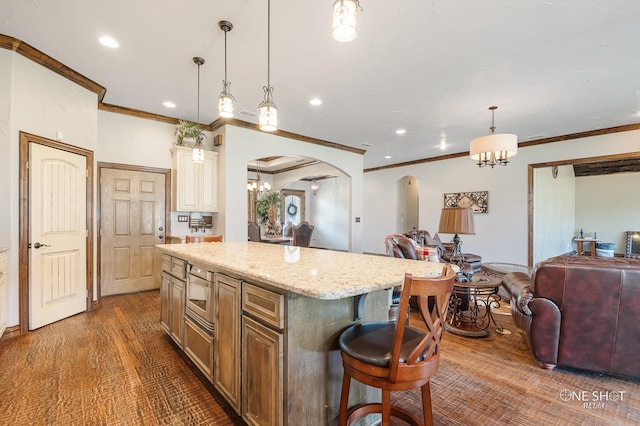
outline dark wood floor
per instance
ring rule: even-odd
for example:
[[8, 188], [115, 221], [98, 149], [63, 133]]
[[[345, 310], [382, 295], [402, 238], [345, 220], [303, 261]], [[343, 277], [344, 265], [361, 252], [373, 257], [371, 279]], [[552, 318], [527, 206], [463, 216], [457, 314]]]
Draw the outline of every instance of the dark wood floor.
[[[0, 425], [229, 425], [242, 423], [190, 361], [180, 353], [159, 327], [159, 292], [151, 292], [103, 298], [101, 307], [92, 313], [78, 315], [24, 335], [0, 340]], [[441, 366], [431, 382], [435, 425], [630, 425], [640, 423], [640, 381], [616, 378], [564, 369], [548, 371], [538, 368], [519, 334], [500, 335], [493, 332], [488, 339], [472, 339], [446, 334], [443, 341]], [[607, 395], [610, 399], [588, 407], [574, 398], [562, 400], [566, 392], [594, 394]], [[411, 411], [420, 412], [418, 393], [407, 391], [393, 398]], [[497, 315], [499, 323], [514, 331], [509, 315]]]

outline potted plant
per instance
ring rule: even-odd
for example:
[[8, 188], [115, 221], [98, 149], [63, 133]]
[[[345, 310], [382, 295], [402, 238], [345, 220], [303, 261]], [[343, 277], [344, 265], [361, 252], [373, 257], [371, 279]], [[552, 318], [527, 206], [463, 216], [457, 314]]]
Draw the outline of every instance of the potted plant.
[[259, 199], [256, 206], [257, 214], [260, 221], [265, 227], [265, 235], [280, 235], [281, 229], [278, 220], [278, 215], [280, 210], [281, 200], [278, 192], [268, 192]]
[[180, 120], [175, 132], [176, 140], [176, 145], [183, 145], [185, 140], [192, 140], [194, 144], [198, 143], [202, 144], [205, 138], [204, 131], [200, 127], [198, 123], [193, 122], [185, 120]]

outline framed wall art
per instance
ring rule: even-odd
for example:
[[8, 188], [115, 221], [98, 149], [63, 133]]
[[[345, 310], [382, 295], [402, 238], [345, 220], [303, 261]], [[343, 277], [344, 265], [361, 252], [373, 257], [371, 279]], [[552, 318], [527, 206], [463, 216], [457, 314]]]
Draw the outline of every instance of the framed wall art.
[[488, 213], [488, 191], [478, 191], [474, 192], [444, 193], [444, 207], [460, 207], [471, 208], [474, 213]]

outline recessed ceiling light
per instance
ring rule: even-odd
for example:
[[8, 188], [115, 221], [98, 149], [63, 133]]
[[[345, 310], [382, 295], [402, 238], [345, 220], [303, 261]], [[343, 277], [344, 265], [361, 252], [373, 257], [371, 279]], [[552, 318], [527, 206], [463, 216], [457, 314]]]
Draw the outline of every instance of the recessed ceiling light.
[[318, 98], [313, 98], [309, 101], [311, 105], [317, 106], [322, 104], [322, 100]]
[[105, 46], [111, 48], [118, 48], [119, 44], [116, 40], [111, 37], [105, 36], [99, 38], [100, 43]]
[[176, 106], [176, 104], [170, 101], [167, 101], [163, 102], [163, 105], [168, 108], [175, 108]]
[[402, 135], [406, 134], [406, 130], [404, 129], [397, 129], [395, 133], [398, 135]]
[[391, 159], [392, 157], [389, 155], [387, 155], [383, 158], [387, 159]]

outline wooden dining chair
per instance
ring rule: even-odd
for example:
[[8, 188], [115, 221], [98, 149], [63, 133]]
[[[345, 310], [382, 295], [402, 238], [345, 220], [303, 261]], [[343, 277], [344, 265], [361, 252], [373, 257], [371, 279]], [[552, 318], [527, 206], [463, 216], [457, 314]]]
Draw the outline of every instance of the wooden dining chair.
[[[430, 385], [430, 379], [437, 371], [439, 364], [439, 349], [444, 329], [447, 309], [456, 274], [450, 264], [445, 264], [441, 276], [430, 278], [416, 278], [407, 273], [404, 279], [397, 322], [381, 322], [356, 324], [346, 329], [339, 337], [339, 343], [344, 369], [338, 423], [342, 426], [351, 424], [357, 418], [374, 413], [382, 413], [382, 426], [389, 426], [391, 416], [396, 417], [414, 426], [433, 425]], [[391, 404], [391, 390], [406, 390], [421, 388], [423, 408], [423, 421], [407, 410]], [[380, 388], [382, 392], [382, 403], [368, 403], [360, 404], [348, 409], [349, 390], [352, 378], [371, 387]], [[409, 300], [412, 295], [418, 297], [418, 305], [425, 330], [409, 327]]]
[[261, 233], [260, 226], [258, 223], [254, 222], [248, 222], [248, 239], [249, 241], [260, 242], [261, 240]]
[[185, 243], [190, 243], [211, 242], [222, 242], [223, 240], [223, 236], [221, 235], [207, 236], [190, 236], [188, 234], [185, 238]]
[[313, 233], [314, 226], [309, 224], [309, 223], [305, 221], [293, 227], [293, 239], [291, 245], [295, 246], [304, 247], [310, 247], [311, 237]]

